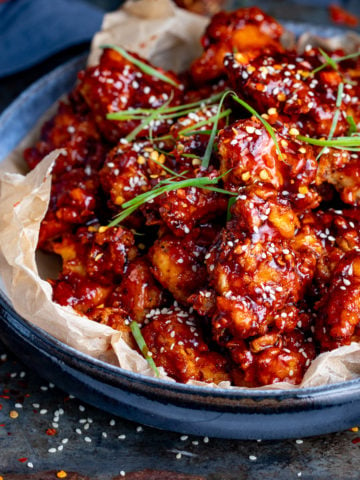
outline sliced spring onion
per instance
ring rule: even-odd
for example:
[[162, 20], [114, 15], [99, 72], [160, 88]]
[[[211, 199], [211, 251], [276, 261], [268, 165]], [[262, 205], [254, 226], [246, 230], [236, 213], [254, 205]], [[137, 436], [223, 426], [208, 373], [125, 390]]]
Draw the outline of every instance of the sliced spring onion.
[[349, 126], [348, 133], [350, 135], [351, 135], [357, 132], [357, 126], [355, 121], [353, 117], [351, 115], [346, 117], [346, 120]]
[[134, 338], [139, 348], [149, 365], [155, 373], [158, 378], [160, 376], [159, 372], [153, 359], [149, 354], [149, 350], [144, 339], [140, 328], [138, 323], [134, 321], [132, 321], [130, 325], [131, 330]]
[[284, 160], [281, 150], [276, 137], [275, 132], [271, 125], [250, 105], [246, 102], [238, 97], [238, 96], [235, 92], [231, 92], [233, 93], [233, 99], [238, 103], [241, 105], [253, 115], [262, 123], [274, 142], [276, 149], [281, 160]]
[[229, 199], [227, 209], [226, 221], [232, 220], [231, 219], [231, 208], [236, 201], [238, 199], [234, 196]]
[[121, 54], [124, 58], [136, 66], [143, 72], [151, 76], [156, 77], [165, 82], [170, 84], [175, 87], [178, 88], [181, 86], [171, 78], [154, 68], [128, 53], [125, 49], [119, 46], [114, 45], [110, 44], [100, 46], [100, 48], [106, 48], [114, 50]]

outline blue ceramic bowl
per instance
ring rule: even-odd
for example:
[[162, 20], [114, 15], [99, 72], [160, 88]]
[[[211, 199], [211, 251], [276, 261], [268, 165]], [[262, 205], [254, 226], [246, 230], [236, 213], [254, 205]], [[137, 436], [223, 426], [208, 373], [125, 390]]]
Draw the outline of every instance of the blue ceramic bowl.
[[[232, 391], [207, 387], [190, 386], [151, 378], [115, 367], [87, 356], [60, 342], [50, 335], [21, 318], [14, 310], [5, 293], [0, 288], [0, 338], [26, 365], [31, 366], [42, 376], [64, 390], [93, 405], [119, 416], [147, 425], [190, 434], [239, 439], [277, 439], [310, 436], [342, 430], [357, 424], [360, 420], [360, 379], [322, 387], [292, 390], [242, 390]], [[0, 117], [0, 161], [10, 152], [32, 127], [40, 116], [64, 93], [72, 89], [77, 71], [83, 67], [86, 60], [82, 57], [73, 60], [58, 68], [38, 81], [24, 92]]]

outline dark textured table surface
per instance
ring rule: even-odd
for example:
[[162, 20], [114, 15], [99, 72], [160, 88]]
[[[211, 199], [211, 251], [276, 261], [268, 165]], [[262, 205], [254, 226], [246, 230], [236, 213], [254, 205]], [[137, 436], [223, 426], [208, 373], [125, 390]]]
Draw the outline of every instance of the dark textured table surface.
[[[295, 478], [310, 479], [329, 479], [358, 480], [360, 476], [358, 464], [360, 444], [360, 434], [356, 426], [351, 430], [330, 435], [302, 439], [281, 441], [238, 441], [201, 438], [156, 430], [121, 419], [84, 404], [41, 379], [33, 370], [23, 365], [0, 344], [0, 480], [38, 479], [42, 480], [64, 478], [71, 480], [105, 480], [126, 478], [130, 480], [220, 480], [269, 479], [286, 480]], [[59, 64], [86, 49], [88, 45], [80, 45], [60, 54], [25, 72], [0, 80], [0, 112], [30, 83]], [[289, 2], [282, 0], [274, 2], [257, 1], [271, 13], [279, 15], [283, 18], [310, 20], [321, 23], [328, 20], [326, 10], [315, 4], [301, 7], [297, 1], [289, 7]], [[351, 9], [359, 9], [360, 1], [347, 1]], [[116, 2], [92, 2], [112, 7]]]
[[[70, 478], [79, 480], [85, 478], [107, 480], [119, 478], [155, 480], [221, 480], [270, 479], [285, 480], [298, 478], [307, 479], [326, 479], [358, 480], [360, 476], [358, 463], [360, 444], [360, 438], [356, 428], [335, 434], [310, 438], [279, 441], [238, 441], [188, 436], [157, 430], [114, 417], [79, 401], [39, 378], [35, 372], [21, 364], [14, 356], [6, 352], [0, 343], [0, 479], [11, 480], [17, 478], [32, 479]], [[134, 476], [130, 472], [145, 471], [142, 475]], [[37, 472], [54, 472], [32, 477]], [[70, 472], [79, 472], [79, 476], [71, 477]], [[152, 477], [149, 470], [158, 471]], [[18, 478], [10, 473], [23, 474]], [[67, 477], [60, 476], [62, 471], [66, 472]], [[166, 476], [161, 471], [173, 472]]]

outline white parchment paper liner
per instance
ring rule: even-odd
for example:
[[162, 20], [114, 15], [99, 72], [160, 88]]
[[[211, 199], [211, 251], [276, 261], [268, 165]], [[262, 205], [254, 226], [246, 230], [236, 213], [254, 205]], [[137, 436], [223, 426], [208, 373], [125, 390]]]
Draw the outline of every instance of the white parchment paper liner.
[[[21, 153], [24, 147], [33, 144], [40, 128], [35, 128], [1, 165], [0, 182], [0, 266], [2, 279], [15, 310], [28, 321], [40, 327], [61, 341], [88, 355], [119, 365], [125, 369], [151, 376], [155, 374], [142, 356], [128, 346], [119, 332], [79, 315], [69, 307], [60, 306], [52, 301], [52, 287], [40, 277], [39, 271], [47, 267], [36, 263], [35, 253], [41, 221], [45, 214], [48, 206], [51, 182], [51, 169], [61, 150], [51, 152], [33, 171], [23, 176], [24, 164]], [[175, 7], [170, 0], [140, 0], [127, 2], [121, 10], [105, 16], [101, 32], [95, 35], [89, 59], [90, 64], [96, 63], [99, 57], [99, 45], [111, 43], [121, 45], [139, 53], [155, 64], [176, 71], [182, 71], [200, 52], [199, 40], [208, 20]], [[339, 382], [356, 378], [360, 375], [360, 344], [354, 343], [328, 353], [323, 353], [312, 362], [300, 386], [281, 383], [261, 388], [272, 389], [310, 387]], [[218, 385], [211, 385], [200, 382], [189, 382], [193, 384], [238, 389], [224, 382]], [[160, 377], [174, 382], [160, 368]], [[309, 37], [303, 37], [302, 44], [315, 40]]]

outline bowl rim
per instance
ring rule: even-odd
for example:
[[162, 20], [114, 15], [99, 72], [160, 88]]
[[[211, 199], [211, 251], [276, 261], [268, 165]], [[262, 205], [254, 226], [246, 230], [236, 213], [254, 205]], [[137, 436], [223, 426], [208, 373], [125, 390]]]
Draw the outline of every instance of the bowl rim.
[[[219, 398], [243, 399], [244, 397], [252, 399], [301, 399], [305, 397], [320, 397], [331, 394], [332, 398], [337, 394], [354, 391], [360, 394], [360, 377], [353, 379], [336, 383], [310, 387], [296, 387], [287, 389], [254, 388], [238, 387], [232, 388], [212, 387], [204, 385], [190, 385], [133, 372], [118, 366], [107, 363], [82, 352], [62, 342], [44, 330], [28, 321], [15, 311], [5, 292], [0, 288], [0, 314], [7, 323], [7, 320], [1, 311], [2, 308], [11, 319], [24, 329], [34, 335], [36, 339], [43, 343], [46, 349], [55, 350], [60, 354], [66, 356], [66, 362], [71, 365], [76, 363], [75, 368], [80, 368], [87, 373], [92, 372], [103, 373], [113, 381], [118, 382], [122, 379], [149, 387], [164, 390], [170, 389], [184, 396], [189, 396], [197, 395], [201, 397], [208, 396]], [[67, 70], [73, 70], [76, 66], [84, 64], [87, 54], [81, 54], [60, 65], [41, 77], [24, 90], [0, 115], [0, 130], [23, 103], [51, 79], [55, 78]], [[295, 26], [302, 28], [308, 24], [292, 22], [283, 22], [284, 25]], [[325, 26], [330, 32], [343, 33], [343, 29]], [[319, 26], [311, 25], [315, 28]], [[117, 386], [121, 387], [120, 382]]]

